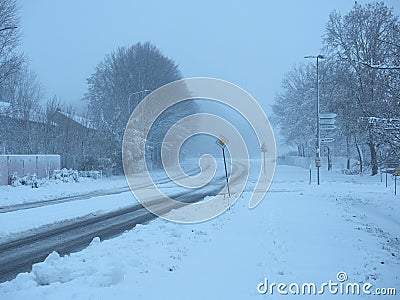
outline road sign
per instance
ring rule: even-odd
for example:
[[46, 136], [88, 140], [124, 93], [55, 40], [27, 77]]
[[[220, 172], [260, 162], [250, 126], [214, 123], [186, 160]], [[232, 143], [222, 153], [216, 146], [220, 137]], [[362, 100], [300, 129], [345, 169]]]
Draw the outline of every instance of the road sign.
[[334, 138], [321, 138], [321, 143], [329, 143], [334, 141]]
[[335, 125], [320, 125], [320, 130], [333, 130], [337, 128], [337, 126]]
[[337, 114], [333, 113], [320, 113], [319, 115], [320, 119], [333, 119], [337, 117]]
[[315, 157], [315, 163], [317, 168], [321, 167], [321, 158], [319, 157]]
[[324, 119], [320, 119], [320, 124], [323, 125], [331, 125], [335, 124], [336, 120], [334, 119], [328, 119], [322, 118]]
[[216, 141], [217, 145], [218, 145], [222, 148], [225, 148], [226, 144], [226, 141], [224, 139], [220, 138]]
[[266, 162], [265, 155], [267, 151], [264, 143], [263, 143], [260, 149], [263, 154], [263, 170], [265, 176], [266, 174]]

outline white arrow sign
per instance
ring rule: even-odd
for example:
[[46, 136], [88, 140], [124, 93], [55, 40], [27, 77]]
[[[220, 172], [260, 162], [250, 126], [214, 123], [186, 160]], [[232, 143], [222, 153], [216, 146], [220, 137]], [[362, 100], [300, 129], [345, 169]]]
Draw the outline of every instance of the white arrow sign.
[[333, 130], [337, 128], [337, 126], [335, 125], [321, 125], [320, 128], [320, 130]]
[[332, 119], [337, 117], [337, 114], [333, 113], [322, 113], [320, 114], [319, 115], [320, 119]]
[[334, 141], [334, 138], [321, 138], [321, 143], [329, 143]]
[[337, 120], [333, 119], [320, 119], [320, 124], [323, 125], [331, 125], [335, 124], [335, 121]]

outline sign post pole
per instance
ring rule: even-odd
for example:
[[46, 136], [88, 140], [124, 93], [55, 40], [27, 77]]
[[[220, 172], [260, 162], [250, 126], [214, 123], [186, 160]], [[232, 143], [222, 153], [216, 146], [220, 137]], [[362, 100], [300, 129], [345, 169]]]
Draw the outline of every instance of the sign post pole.
[[266, 161], [265, 157], [266, 151], [267, 151], [264, 142], [261, 147], [261, 151], [263, 154], [263, 171], [265, 177], [266, 175]]
[[224, 151], [226, 144], [226, 140], [225, 142], [224, 138], [220, 137], [217, 141], [217, 145], [219, 145], [222, 149], [223, 158], [224, 162], [225, 173], [227, 186], [228, 193], [229, 197], [231, 196], [230, 192], [228, 176], [227, 168], [226, 164], [225, 149]]
[[228, 176], [226, 163], [225, 150], [224, 152], [225, 147], [223, 147], [222, 150], [224, 162], [225, 171], [227, 186], [229, 198], [231, 196], [230, 191], [228, 179]]

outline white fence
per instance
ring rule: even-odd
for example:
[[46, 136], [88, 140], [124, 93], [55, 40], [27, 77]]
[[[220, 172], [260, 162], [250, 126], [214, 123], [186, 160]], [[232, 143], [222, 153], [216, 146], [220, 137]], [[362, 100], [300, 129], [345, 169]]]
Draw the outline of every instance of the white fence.
[[47, 177], [52, 174], [53, 170], [60, 169], [61, 164], [60, 161], [60, 155], [0, 155], [0, 185], [5, 185], [9, 184], [10, 180], [10, 176], [16, 173], [21, 176], [29, 174], [36, 174], [38, 178], [43, 178]]
[[[281, 156], [277, 158], [277, 163], [281, 165], [288, 165], [300, 167], [309, 169], [310, 164], [312, 168], [315, 167], [315, 163], [314, 158], [310, 157], [288, 156]], [[333, 156], [332, 159], [333, 169], [339, 170], [346, 169], [347, 159], [348, 158]], [[324, 156], [321, 158], [322, 164], [322, 168], [327, 168], [327, 158], [328, 157]], [[351, 165], [353, 168], [353, 165], [358, 162], [354, 159], [351, 159]]]

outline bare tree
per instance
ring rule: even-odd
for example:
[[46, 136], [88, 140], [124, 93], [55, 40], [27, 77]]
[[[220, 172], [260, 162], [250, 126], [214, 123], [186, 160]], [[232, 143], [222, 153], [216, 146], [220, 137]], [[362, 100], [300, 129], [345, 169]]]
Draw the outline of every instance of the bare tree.
[[4, 80], [0, 95], [3, 102], [7, 102], [9, 105], [8, 111], [6, 115], [9, 119], [9, 127], [6, 133], [2, 138], [7, 140], [9, 150], [15, 153], [37, 153], [42, 152], [43, 148], [40, 142], [41, 138], [41, 109], [39, 103], [44, 94], [42, 87], [35, 73], [24, 66], [10, 75]]
[[0, 85], [12, 74], [18, 70], [23, 62], [23, 56], [16, 51], [19, 44], [19, 32], [18, 28], [19, 22], [18, 10], [17, 5], [15, 0], [0, 0]]
[[[352, 85], [347, 85], [351, 90], [353, 97], [356, 102], [355, 106], [363, 117], [391, 115], [398, 112], [393, 110], [392, 100], [388, 95], [387, 81], [389, 68], [385, 68], [381, 66], [395, 66], [398, 62], [398, 50], [392, 43], [388, 43], [384, 41], [400, 41], [400, 25], [397, 16], [393, 15], [393, 10], [387, 7], [381, 2], [375, 2], [362, 6], [356, 3], [351, 11], [343, 17], [336, 10], [330, 15], [324, 41], [326, 51], [345, 66], [355, 80], [351, 80]], [[369, 148], [370, 152], [372, 175], [376, 174], [378, 170], [377, 147], [379, 143], [378, 138], [368, 127], [363, 138]]]

